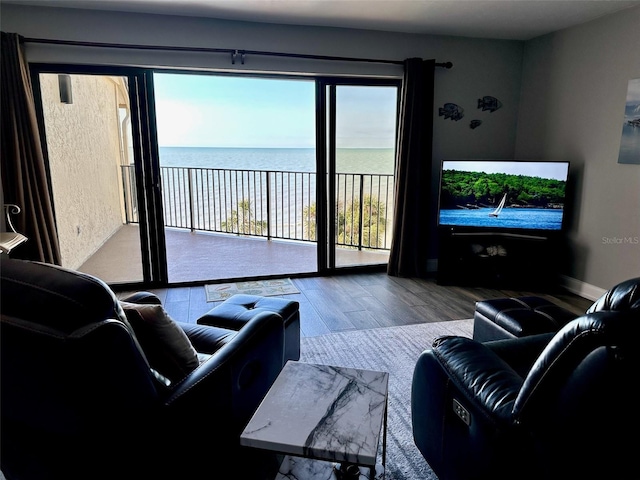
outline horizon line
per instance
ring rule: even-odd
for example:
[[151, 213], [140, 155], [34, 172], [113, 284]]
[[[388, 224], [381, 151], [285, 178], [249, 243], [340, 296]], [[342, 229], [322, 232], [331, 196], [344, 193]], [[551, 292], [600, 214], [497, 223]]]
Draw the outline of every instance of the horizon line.
[[[315, 150], [317, 147], [289, 146], [211, 146], [193, 145], [189, 146], [181, 145], [159, 145], [159, 148], [227, 148], [266, 149], [311, 149]], [[336, 149], [381, 149], [390, 150], [396, 147], [339, 147]]]

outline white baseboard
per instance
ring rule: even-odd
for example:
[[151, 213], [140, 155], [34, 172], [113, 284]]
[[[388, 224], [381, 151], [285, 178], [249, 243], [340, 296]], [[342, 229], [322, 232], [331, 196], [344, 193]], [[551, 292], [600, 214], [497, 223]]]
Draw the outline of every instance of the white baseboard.
[[606, 291], [605, 289], [589, 284], [567, 276], [561, 275], [561, 283], [564, 288], [573, 293], [587, 299], [594, 301], [601, 297]]

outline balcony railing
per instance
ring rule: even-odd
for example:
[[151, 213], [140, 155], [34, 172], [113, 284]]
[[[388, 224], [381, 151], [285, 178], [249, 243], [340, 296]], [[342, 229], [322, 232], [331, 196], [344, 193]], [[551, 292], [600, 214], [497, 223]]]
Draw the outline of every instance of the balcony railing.
[[[165, 226], [186, 229], [312, 242], [316, 242], [316, 174], [312, 172], [222, 169], [187, 167], [161, 167], [164, 219]], [[391, 241], [389, 216], [393, 211], [393, 175], [383, 174], [337, 173], [336, 178], [336, 245], [346, 247], [389, 250]], [[132, 165], [122, 167], [122, 172], [126, 218], [127, 223], [138, 223], [135, 172]]]

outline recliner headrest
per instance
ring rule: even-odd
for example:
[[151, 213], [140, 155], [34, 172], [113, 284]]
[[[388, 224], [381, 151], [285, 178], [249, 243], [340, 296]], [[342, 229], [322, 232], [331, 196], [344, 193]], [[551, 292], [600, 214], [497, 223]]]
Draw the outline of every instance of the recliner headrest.
[[13, 317], [47, 325], [65, 332], [69, 333], [82, 326], [107, 319], [119, 319], [129, 326], [115, 294], [102, 280], [87, 274], [66, 269], [52, 264], [14, 259], [0, 255], [0, 287], [2, 294], [1, 313]]
[[583, 315], [570, 322], [557, 332], [533, 364], [525, 380], [514, 406], [514, 412], [520, 416], [531, 401], [542, 392], [552, 391], [554, 389], [545, 388], [543, 384], [560, 383], [565, 381], [570, 372], [575, 371], [579, 364], [596, 350], [604, 349], [630, 364], [638, 359], [638, 353], [635, 343], [640, 331], [640, 322], [634, 321], [635, 313], [628, 310], [622, 311], [604, 310]]
[[640, 310], [640, 277], [636, 277], [625, 281], [613, 287], [599, 298], [586, 312], [587, 314], [602, 311], [610, 310], [617, 311]]

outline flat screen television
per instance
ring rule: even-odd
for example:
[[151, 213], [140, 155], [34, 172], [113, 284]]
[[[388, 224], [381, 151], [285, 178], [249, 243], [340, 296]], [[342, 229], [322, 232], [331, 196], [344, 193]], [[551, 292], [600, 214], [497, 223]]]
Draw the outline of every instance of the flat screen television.
[[444, 160], [442, 164], [440, 182], [438, 217], [438, 226], [465, 229], [478, 229], [516, 232], [521, 231], [562, 231], [565, 221], [565, 206], [567, 202], [566, 188], [569, 174], [569, 162], [561, 161], [505, 160]]

